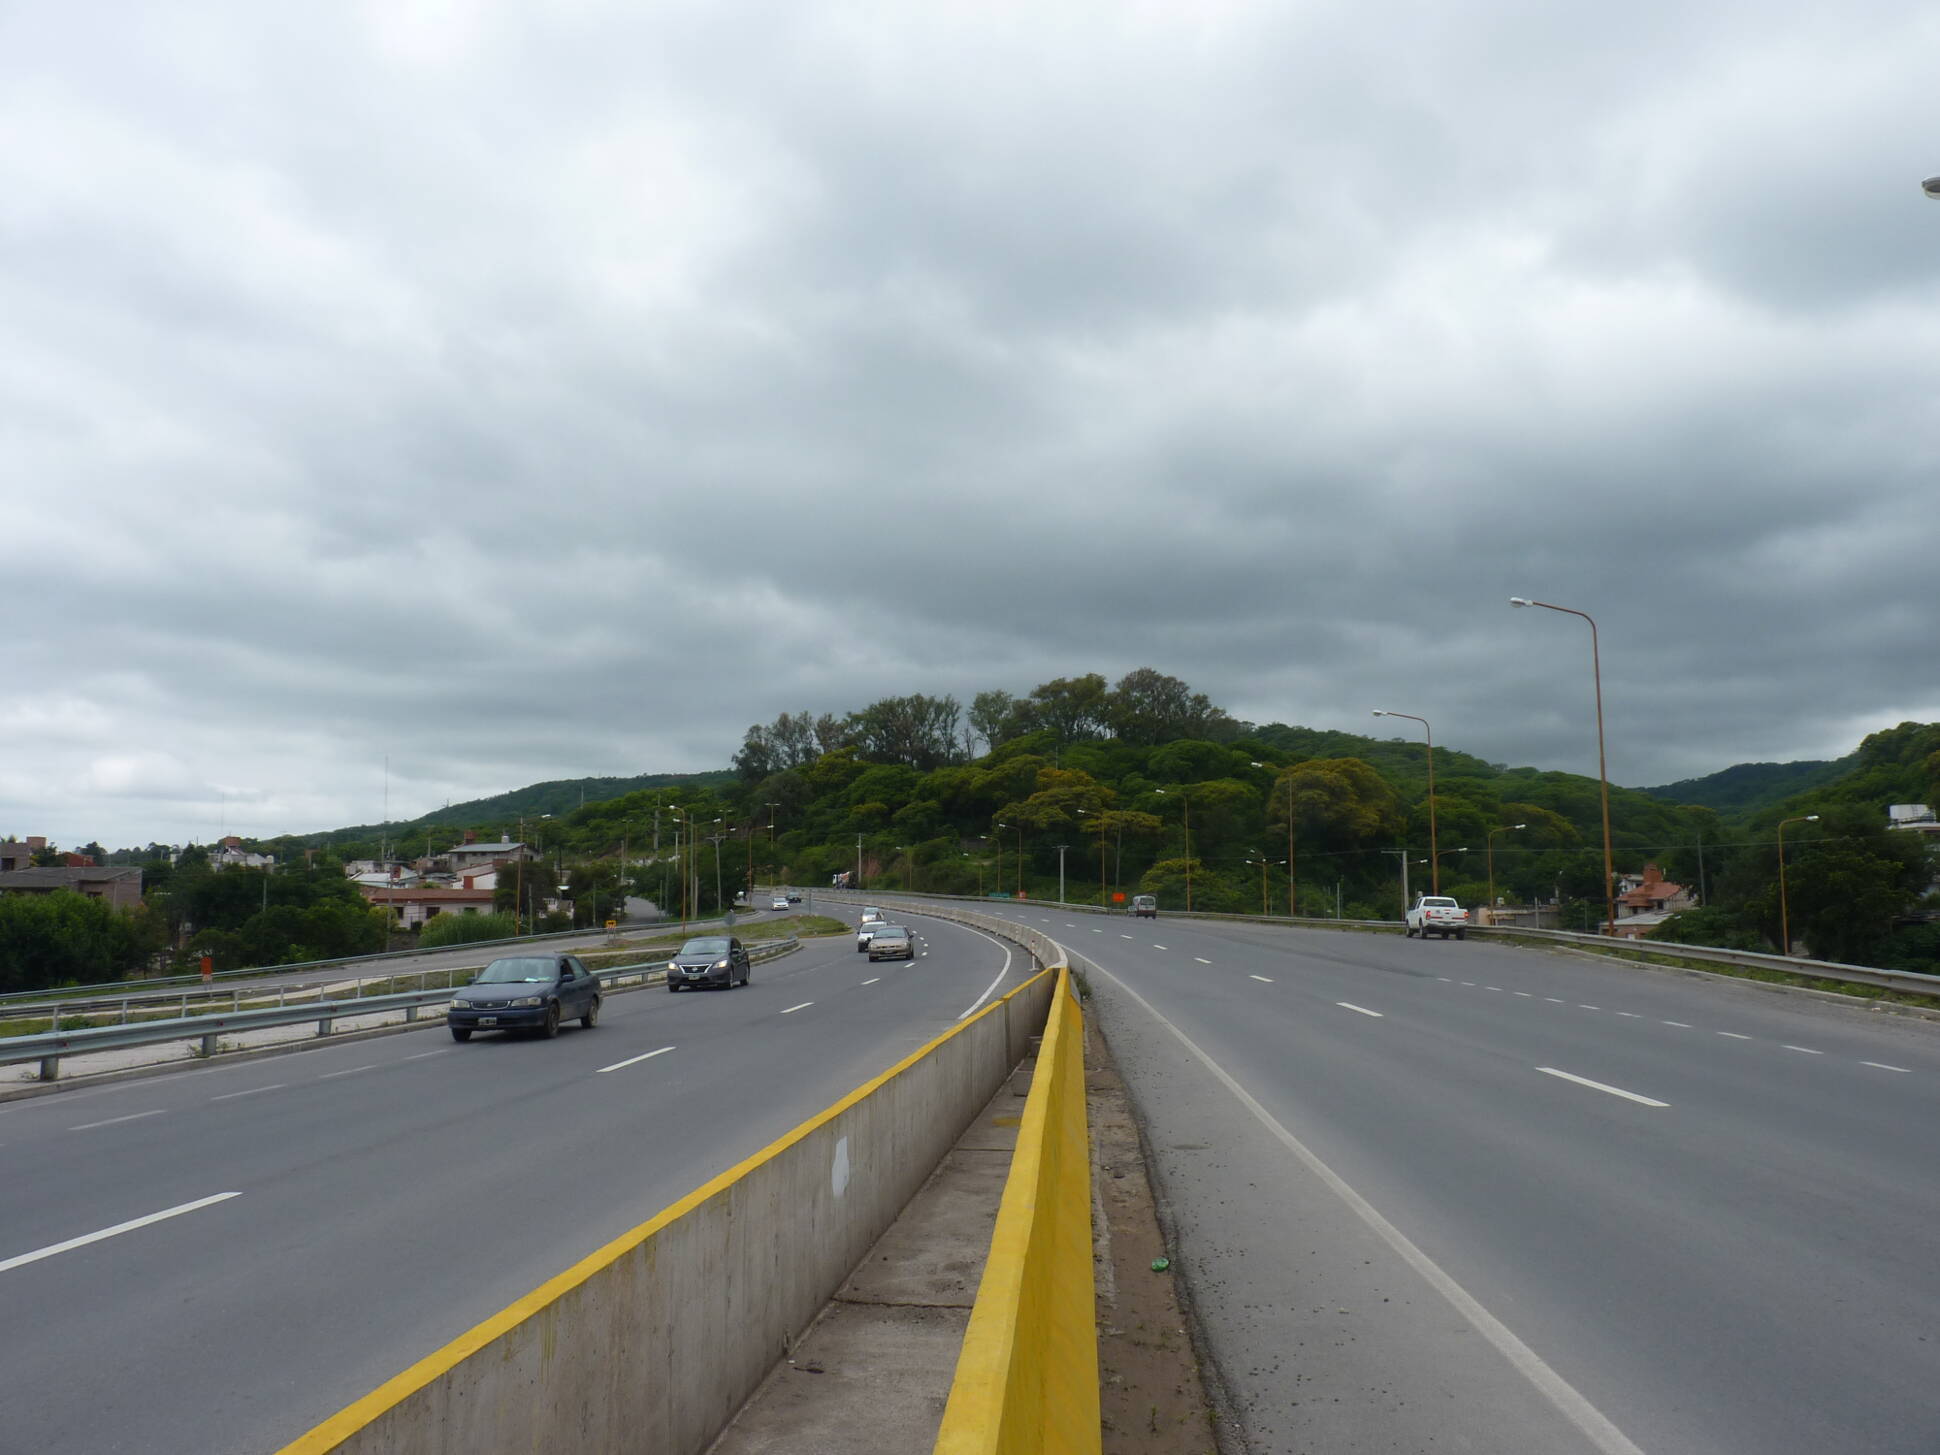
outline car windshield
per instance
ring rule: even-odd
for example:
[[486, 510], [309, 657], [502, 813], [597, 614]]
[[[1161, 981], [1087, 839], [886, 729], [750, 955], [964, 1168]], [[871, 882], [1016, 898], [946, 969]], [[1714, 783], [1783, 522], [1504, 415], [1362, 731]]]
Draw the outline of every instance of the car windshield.
[[908, 939], [908, 932], [906, 928], [885, 926], [875, 930], [873, 938], [880, 940]]
[[491, 962], [479, 975], [475, 983], [488, 984], [549, 982], [557, 977], [556, 963], [550, 959], [522, 957], [501, 959]]
[[689, 939], [679, 952], [683, 955], [721, 955], [727, 953], [730, 941], [726, 938], [710, 937]]

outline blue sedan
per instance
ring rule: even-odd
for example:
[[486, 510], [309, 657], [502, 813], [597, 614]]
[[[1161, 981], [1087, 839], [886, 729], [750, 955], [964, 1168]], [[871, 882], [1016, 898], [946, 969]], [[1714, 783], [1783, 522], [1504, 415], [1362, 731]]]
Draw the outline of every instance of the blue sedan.
[[549, 1037], [556, 1036], [562, 1020], [578, 1018], [588, 1030], [595, 1026], [602, 1001], [598, 979], [573, 955], [528, 955], [494, 959], [470, 984], [455, 991], [446, 1013], [451, 1036], [460, 1043], [468, 1041], [475, 1030], [530, 1029]]

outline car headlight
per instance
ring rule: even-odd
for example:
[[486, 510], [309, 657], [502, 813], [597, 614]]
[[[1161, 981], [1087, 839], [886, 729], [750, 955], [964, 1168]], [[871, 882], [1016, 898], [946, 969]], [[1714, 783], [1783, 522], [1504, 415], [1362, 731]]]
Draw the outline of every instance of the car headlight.
[[680, 968], [677, 961], [670, 960], [666, 966], [668, 973], [676, 973]]
[[471, 1002], [461, 999], [455, 999], [450, 1004], [450, 1008], [456, 1010], [463, 1010], [471, 1008]]
[[507, 1003], [513, 1007], [536, 1007], [543, 1004], [543, 998], [538, 996], [528, 996], [513, 999]]
[[714, 963], [713, 969], [728, 969], [730, 961], [726, 959], [722, 959]]

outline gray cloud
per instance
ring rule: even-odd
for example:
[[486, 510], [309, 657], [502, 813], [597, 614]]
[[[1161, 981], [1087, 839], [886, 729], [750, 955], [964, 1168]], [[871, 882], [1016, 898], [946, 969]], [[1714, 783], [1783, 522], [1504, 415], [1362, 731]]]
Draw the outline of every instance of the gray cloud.
[[0, 13], [0, 570], [15, 608], [0, 650], [0, 830], [119, 842], [325, 827], [381, 814], [387, 756], [395, 816], [548, 777], [718, 767], [749, 723], [914, 690], [957, 693], [1150, 664], [1183, 676], [1243, 717], [1366, 730], [1375, 705], [1431, 716], [1439, 740], [1508, 762], [1591, 768], [1587, 629], [1505, 604], [1519, 593], [1593, 610], [1601, 622], [1613, 776], [1656, 783], [1752, 759], [1829, 755], [1902, 716], [1940, 717], [1934, 662], [1940, 210], [1918, 196], [1940, 107], [1911, 56], [1932, 50], [1933, 18], [1906, 0], [1832, 12], [1332, 4], [1146, 10], [938, 5], [884, 16], [766, 6], [364, 6], [301, 15], [209, 0], [105, 29], [50, 5]]

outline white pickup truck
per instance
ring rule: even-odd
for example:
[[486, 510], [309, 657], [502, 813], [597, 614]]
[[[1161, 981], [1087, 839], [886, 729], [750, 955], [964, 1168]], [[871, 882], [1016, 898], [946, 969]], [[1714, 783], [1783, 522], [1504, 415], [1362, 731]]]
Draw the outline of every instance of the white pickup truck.
[[1407, 934], [1410, 938], [1418, 935], [1425, 940], [1432, 932], [1445, 939], [1452, 935], [1459, 940], [1465, 939], [1470, 916], [1453, 897], [1422, 895], [1406, 913]]

